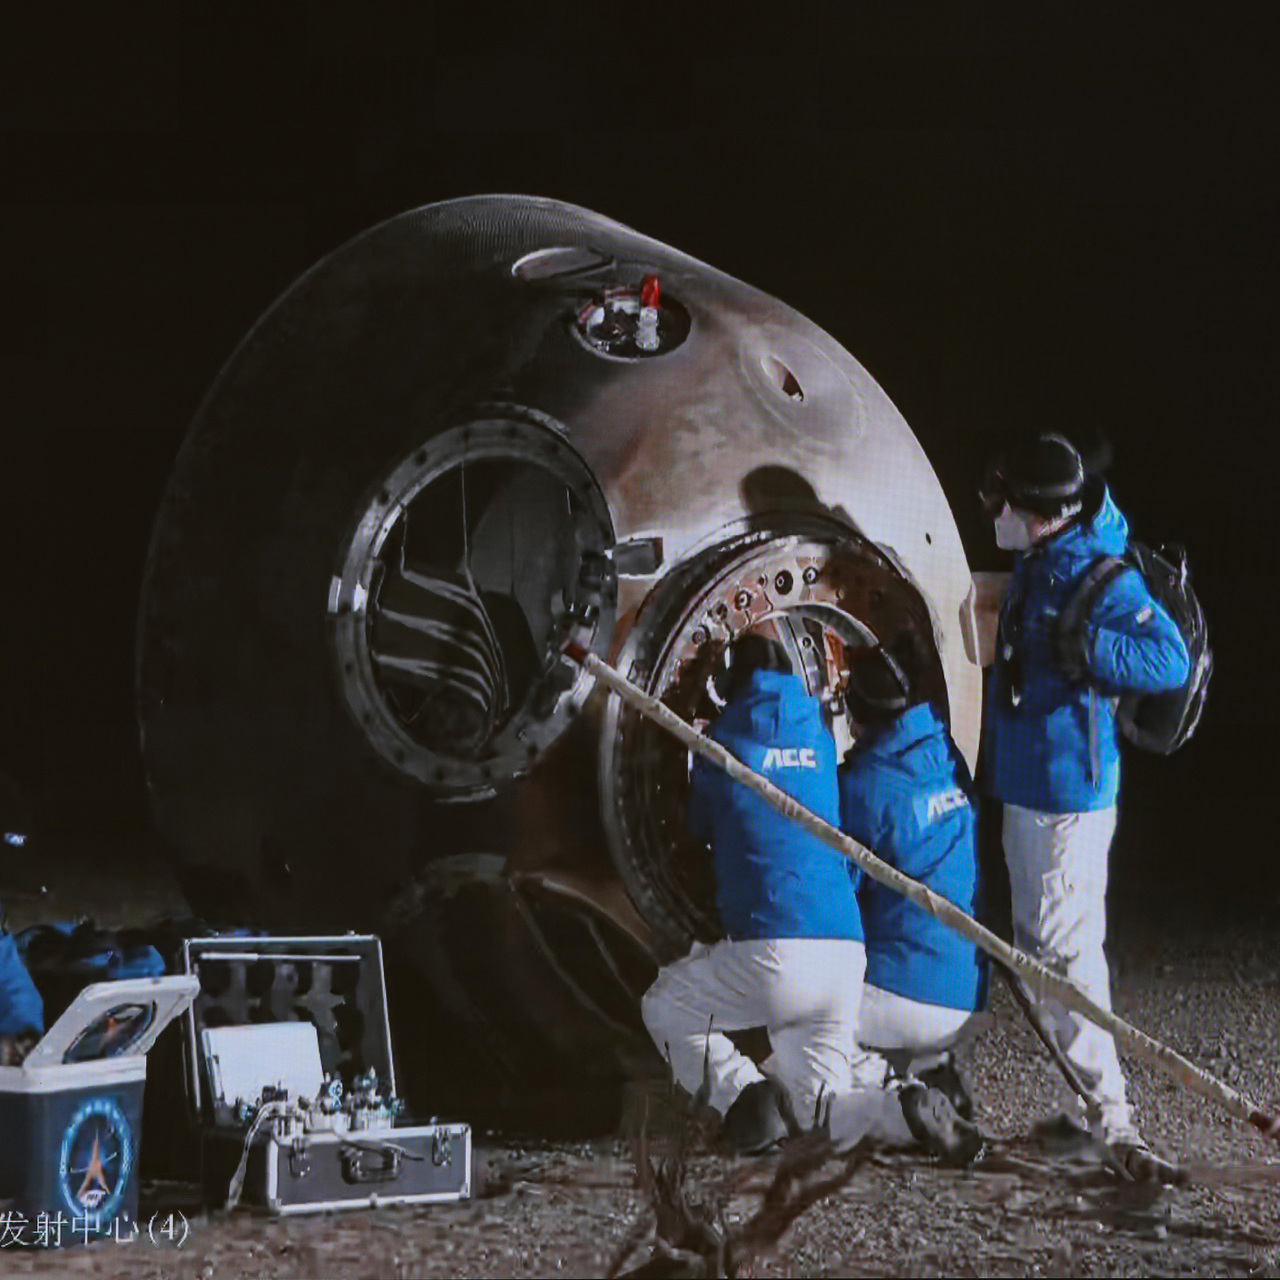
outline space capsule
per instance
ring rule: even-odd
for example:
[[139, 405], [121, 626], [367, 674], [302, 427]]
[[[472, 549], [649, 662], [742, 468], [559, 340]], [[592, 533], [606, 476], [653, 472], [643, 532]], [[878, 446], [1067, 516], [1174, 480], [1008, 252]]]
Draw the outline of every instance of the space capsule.
[[364, 233], [314, 266], [256, 323], [209, 391], [181, 448], [154, 527], [140, 609], [136, 696], [154, 820], [194, 909], [214, 920], [311, 933], [366, 929], [384, 937], [400, 1075], [420, 1107], [500, 1120], [530, 1115], [573, 1123], [608, 1115], [620, 1081], [654, 1066], [637, 1005], [658, 964], [716, 932], [708, 857], [683, 836], [688, 753], [605, 694], [561, 654], [569, 640], [590, 648], [694, 722], [715, 715], [713, 672], [731, 638], [750, 628], [778, 637], [843, 736], [841, 690], [858, 652], [882, 643], [909, 660], [973, 765], [982, 701], [972, 580], [949, 505], [922, 449], [882, 389], [834, 339], [781, 301], [599, 214], [547, 199], [486, 195], [412, 210]]

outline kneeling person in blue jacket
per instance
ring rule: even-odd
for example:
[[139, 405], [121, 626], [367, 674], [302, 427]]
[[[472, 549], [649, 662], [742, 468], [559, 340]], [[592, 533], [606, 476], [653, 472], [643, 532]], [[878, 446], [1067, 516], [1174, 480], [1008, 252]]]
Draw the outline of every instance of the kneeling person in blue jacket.
[[[798, 1122], [811, 1124], [820, 1098], [830, 1103], [832, 1137], [848, 1147], [865, 1137], [905, 1145], [918, 1138], [949, 1159], [971, 1160], [981, 1145], [936, 1090], [855, 1087], [853, 1068], [865, 955], [855, 876], [845, 858], [699, 755], [690, 771], [689, 831], [712, 849], [717, 905], [725, 938], [712, 946], [696, 943], [688, 956], [665, 967], [641, 1002], [644, 1020], [659, 1049], [667, 1056], [678, 1083], [694, 1094], [709, 1075], [709, 1105], [725, 1117], [726, 1138], [742, 1151], [764, 1151]], [[835, 748], [818, 700], [808, 694], [780, 644], [749, 633], [735, 642], [720, 690], [726, 705], [709, 736], [835, 826], [839, 820]], [[775, 1082], [739, 1051], [725, 1033], [763, 1026], [772, 1040]]]
[[[854, 665], [846, 698], [850, 716], [861, 732], [839, 771], [841, 828], [887, 863], [974, 916], [979, 898], [975, 804], [971, 776], [935, 707], [918, 699], [902, 666], [882, 649]], [[972, 1108], [956, 1073], [951, 1049], [980, 1030], [987, 985], [986, 959], [975, 945], [897, 892], [867, 877], [859, 892], [867, 959], [859, 1032], [860, 1045], [882, 1056], [862, 1060], [866, 1078], [883, 1073], [886, 1058], [900, 1071], [939, 1085], [967, 1118]]]

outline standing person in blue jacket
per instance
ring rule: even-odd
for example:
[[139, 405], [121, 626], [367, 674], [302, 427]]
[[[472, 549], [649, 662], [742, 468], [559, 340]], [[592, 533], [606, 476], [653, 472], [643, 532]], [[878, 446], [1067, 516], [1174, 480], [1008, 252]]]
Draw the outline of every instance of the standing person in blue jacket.
[[[897, 1091], [854, 1087], [852, 1064], [865, 959], [854, 875], [846, 859], [700, 756], [694, 759], [690, 780], [688, 829], [712, 849], [717, 906], [726, 938], [712, 946], [696, 943], [688, 956], [665, 967], [641, 1002], [646, 1025], [680, 1085], [694, 1094], [709, 1075], [709, 1105], [725, 1117], [725, 1138], [741, 1151], [765, 1151], [799, 1123], [811, 1124], [821, 1098], [829, 1102], [833, 1139], [846, 1147], [866, 1137], [905, 1145], [918, 1138], [949, 1159], [970, 1160], [981, 1147], [941, 1094], [917, 1084]], [[839, 823], [835, 747], [819, 701], [808, 694], [780, 643], [750, 633], [736, 641], [718, 689], [726, 705], [709, 736], [832, 824]], [[766, 1076], [724, 1033], [764, 1026], [774, 1048], [777, 1081]]]
[[[1087, 679], [1075, 678], [1061, 655], [1055, 623], [1089, 569], [1102, 557], [1124, 554], [1129, 529], [1100, 476], [1087, 474], [1078, 451], [1061, 435], [1045, 434], [1022, 442], [994, 463], [985, 493], [999, 547], [1019, 553], [1002, 610], [986, 723], [986, 769], [989, 791], [1003, 806], [1003, 842], [1010, 876], [1015, 941], [1024, 951], [1050, 964], [1104, 1008], [1110, 1008], [1110, 980], [1104, 945], [1109, 850], [1116, 825], [1120, 767], [1114, 700], [1125, 691], [1152, 692], [1179, 688], [1189, 677], [1188, 653], [1175, 623], [1150, 594], [1139, 572], [1124, 572], [1103, 591], [1086, 625]], [[1051, 1033], [1093, 1094], [1100, 1110], [1099, 1136], [1134, 1171], [1162, 1177], [1164, 1166], [1152, 1156], [1133, 1121], [1112, 1035], [1050, 1000], [1040, 1011]], [[1057, 1127], [1084, 1132], [1082, 1111], [1073, 1095]]]
[[[975, 808], [970, 774], [935, 707], [916, 698], [908, 675], [892, 655], [879, 648], [853, 666], [845, 700], [859, 734], [839, 771], [842, 829], [896, 869], [954, 903], [969, 916], [978, 915], [979, 895]], [[867, 877], [859, 893], [867, 957], [859, 1031], [860, 1045], [886, 1057], [898, 1070], [939, 1086], [967, 1119], [973, 1110], [957, 1072], [951, 1048], [980, 1030], [987, 985], [986, 958], [975, 945], [894, 890]]]

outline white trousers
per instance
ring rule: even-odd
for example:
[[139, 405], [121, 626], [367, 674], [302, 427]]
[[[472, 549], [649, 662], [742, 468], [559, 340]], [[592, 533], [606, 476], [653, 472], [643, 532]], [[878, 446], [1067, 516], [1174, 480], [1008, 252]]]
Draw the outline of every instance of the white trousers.
[[[1010, 877], [1015, 944], [1075, 984], [1102, 1008], [1111, 1009], [1109, 970], [1105, 952], [1108, 857], [1117, 817], [1116, 809], [1054, 815], [1005, 804], [1003, 815], [1003, 843]], [[1112, 1035], [1052, 999], [1039, 1003], [1040, 1014], [1047, 1028], [1102, 1108], [1102, 1138], [1107, 1141], [1136, 1137], [1126, 1096], [1126, 1085]], [[1083, 1118], [1084, 1108], [1063, 1082], [1064, 1102], [1070, 1113]]]
[[[914, 1075], [937, 1064], [946, 1052], [974, 1038], [991, 1023], [991, 1015], [984, 1012], [966, 1011], [910, 999], [865, 983], [862, 990], [858, 1032], [860, 1043], [852, 1058], [854, 1084], [863, 1087], [882, 1086], [895, 1071], [899, 1076]], [[766, 1075], [777, 1076], [776, 1056], [770, 1056], [760, 1067]]]
[[831, 1136], [844, 1149], [865, 1137], [905, 1145], [912, 1141], [894, 1091], [854, 1085], [859, 1006], [865, 967], [865, 950], [859, 941], [786, 938], [695, 944], [688, 957], [664, 967], [642, 1001], [642, 1016], [658, 1048], [667, 1057], [677, 1082], [692, 1094], [702, 1085], [705, 1061], [710, 1080], [709, 1104], [723, 1115], [745, 1087], [764, 1078], [760, 1069], [734, 1046], [725, 1033], [764, 1025], [774, 1049], [772, 1073], [787, 1089], [802, 1127], [812, 1123], [820, 1096], [830, 1104]]
[[889, 1060], [903, 1073], [913, 1074], [935, 1064], [945, 1052], [975, 1037], [990, 1021], [989, 1015], [913, 1000], [866, 983], [863, 988], [859, 1024], [859, 1039], [866, 1052], [860, 1072], [855, 1061], [855, 1078], [864, 1083], [873, 1083], [877, 1061]]

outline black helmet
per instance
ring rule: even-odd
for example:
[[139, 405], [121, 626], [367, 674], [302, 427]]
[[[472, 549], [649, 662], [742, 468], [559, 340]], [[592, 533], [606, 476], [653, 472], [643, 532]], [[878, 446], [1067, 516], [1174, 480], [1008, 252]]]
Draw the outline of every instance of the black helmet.
[[716, 694], [726, 703], [741, 692], [755, 671], [763, 670], [791, 674], [793, 669], [789, 656], [780, 642], [749, 631], [735, 640], [725, 654], [725, 664], [717, 670], [715, 677]]
[[1014, 507], [1050, 519], [1059, 518], [1081, 502], [1086, 480], [1086, 470], [1080, 453], [1064, 436], [1054, 433], [1044, 433], [1017, 442], [997, 458], [989, 469], [983, 487], [984, 498], [994, 515], [1007, 500]]
[[912, 685], [901, 664], [884, 648], [877, 648], [855, 660], [851, 668], [845, 703], [855, 721], [864, 724], [892, 718], [912, 705], [913, 697]]

